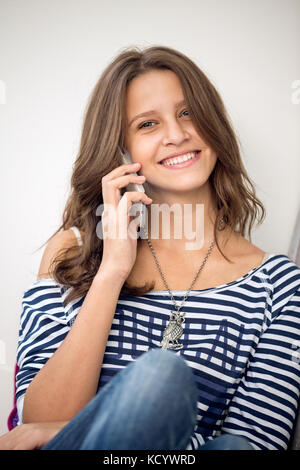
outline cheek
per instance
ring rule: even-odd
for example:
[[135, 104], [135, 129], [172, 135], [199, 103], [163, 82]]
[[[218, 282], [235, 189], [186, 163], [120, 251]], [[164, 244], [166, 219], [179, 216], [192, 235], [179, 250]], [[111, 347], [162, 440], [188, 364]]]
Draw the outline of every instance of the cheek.
[[203, 155], [204, 156], [207, 158], [207, 162], [208, 162], [210, 166], [214, 167], [215, 164], [217, 160], [217, 155], [215, 151], [208, 147], [206, 146], [205, 148], [205, 143], [202, 149]]
[[137, 161], [141, 161], [142, 162], [147, 160], [151, 160], [157, 156], [159, 142], [157, 138], [148, 136], [135, 137], [137, 138], [132, 139], [131, 144], [131, 148], [133, 153], [136, 157]]
[[211, 149], [210, 153], [210, 157], [211, 165], [214, 167], [216, 163], [217, 159], [217, 154], [213, 151]]

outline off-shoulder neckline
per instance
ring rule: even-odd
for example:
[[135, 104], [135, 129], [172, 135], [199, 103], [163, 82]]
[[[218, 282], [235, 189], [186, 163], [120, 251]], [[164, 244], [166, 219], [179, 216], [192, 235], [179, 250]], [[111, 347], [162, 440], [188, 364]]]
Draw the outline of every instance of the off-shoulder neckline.
[[[223, 284], [204, 289], [194, 289], [190, 290], [190, 293], [195, 293], [195, 294], [199, 293], [199, 294], [217, 290], [227, 288], [225, 287], [230, 287], [244, 280], [253, 274], [260, 269], [272, 258], [279, 255], [271, 253], [268, 256], [259, 266], [255, 267], [245, 274], [239, 278], [235, 280], [228, 283]], [[160, 295], [170, 295], [168, 290], [153, 290], [151, 291], [141, 295], [143, 296]], [[182, 293], [187, 293], [187, 290], [172, 290], [170, 291], [176, 295], [182, 296]], [[124, 297], [128, 297], [125, 294]]]
[[[270, 253], [266, 260], [259, 266], [255, 267], [245, 274], [239, 278], [231, 282], [216, 286], [204, 289], [193, 289], [189, 292], [199, 293], [217, 290], [234, 285], [244, 280], [253, 274], [260, 269], [274, 257], [283, 256], [287, 258], [288, 260], [293, 261], [285, 255], [281, 255]], [[41, 285], [45, 284], [46, 285], [56, 284], [55, 285], [63, 287], [64, 285], [57, 283], [56, 279], [50, 278], [41, 278], [43, 279], [38, 279], [32, 282], [29, 287], [34, 286], [39, 284]], [[156, 294], [163, 295], [161, 294], [169, 295], [169, 290], [154, 290], [149, 292], [141, 295], [146, 296]], [[172, 290], [171, 292], [179, 295], [182, 293], [186, 293], [188, 290]], [[127, 295], [124, 296], [127, 297]]]

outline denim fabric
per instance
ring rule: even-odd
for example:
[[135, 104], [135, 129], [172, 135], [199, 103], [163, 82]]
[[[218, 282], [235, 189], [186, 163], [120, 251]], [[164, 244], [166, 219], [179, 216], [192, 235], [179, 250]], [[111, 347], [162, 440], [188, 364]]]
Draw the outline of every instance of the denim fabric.
[[[186, 450], [197, 421], [197, 388], [192, 370], [181, 357], [168, 350], [152, 349], [142, 355], [113, 377], [109, 383], [50, 441], [41, 450], [79, 450], [83, 449], [104, 450]], [[236, 436], [231, 436], [233, 445]], [[229, 445], [227, 440], [224, 445]]]
[[199, 450], [255, 450], [250, 443], [245, 437], [236, 435], [228, 434], [224, 434], [214, 439], [209, 441], [204, 445], [199, 448]]

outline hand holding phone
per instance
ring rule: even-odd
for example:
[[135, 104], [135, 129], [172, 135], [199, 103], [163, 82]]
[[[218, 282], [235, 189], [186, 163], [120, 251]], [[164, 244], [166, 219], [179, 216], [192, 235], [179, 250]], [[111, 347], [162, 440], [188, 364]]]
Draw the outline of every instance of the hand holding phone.
[[[141, 229], [142, 230], [146, 229], [147, 213], [147, 209], [145, 205], [141, 202], [139, 203], [135, 203], [132, 205], [132, 209], [130, 211], [131, 215], [136, 215], [137, 210], [140, 214], [139, 225]], [[145, 193], [145, 190], [142, 184], [133, 183], [129, 183], [126, 187], [126, 191], [137, 191]], [[122, 156], [122, 160], [124, 164], [132, 164], [133, 162], [131, 157], [128, 151], [123, 152], [120, 150]], [[138, 176], [136, 172], [135, 174]]]
[[[132, 164], [125, 163], [124, 157], [124, 163], [111, 171], [102, 178], [102, 197], [104, 205], [104, 210], [101, 215], [101, 221], [100, 230], [102, 230], [103, 248], [101, 263], [98, 272], [100, 273], [105, 272], [114, 273], [119, 277], [126, 280], [134, 265], [137, 253], [137, 233], [138, 227], [136, 218], [136, 214], [129, 214], [133, 204], [140, 204], [142, 213], [140, 212], [142, 224], [147, 213], [146, 205], [151, 204], [152, 200], [147, 196], [141, 182], [145, 182], [145, 177], [136, 175], [137, 167]], [[132, 216], [134, 220], [134, 224], [131, 223]], [[133, 186], [134, 190], [127, 190]], [[125, 194], [121, 194], [125, 187]]]

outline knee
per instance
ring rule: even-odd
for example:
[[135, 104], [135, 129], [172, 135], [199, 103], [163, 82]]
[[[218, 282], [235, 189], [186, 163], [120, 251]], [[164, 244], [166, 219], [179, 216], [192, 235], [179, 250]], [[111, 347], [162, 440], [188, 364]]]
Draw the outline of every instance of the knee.
[[184, 385], [190, 384], [196, 389], [196, 385], [194, 375], [192, 370], [182, 357], [172, 351], [164, 350], [157, 348], [158, 349], [153, 349], [141, 355], [136, 362], [145, 375], [150, 373], [154, 380], [159, 380], [159, 382], [166, 382], [170, 385], [175, 382]]
[[140, 356], [136, 362], [139, 362], [142, 367], [149, 367], [153, 369], [153, 371], [157, 371], [161, 374], [166, 373], [187, 373], [191, 372], [190, 369], [183, 359], [178, 355], [171, 351], [157, 348], [144, 353]]

